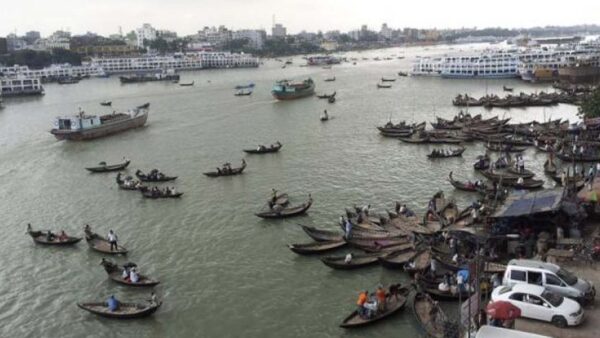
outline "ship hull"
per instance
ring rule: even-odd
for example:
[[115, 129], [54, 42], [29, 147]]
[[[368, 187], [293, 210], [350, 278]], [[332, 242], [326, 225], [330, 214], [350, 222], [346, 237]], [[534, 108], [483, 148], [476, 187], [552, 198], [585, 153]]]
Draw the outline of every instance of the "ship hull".
[[123, 76], [119, 77], [121, 83], [137, 83], [144, 82], [165, 81], [177, 81], [181, 78], [180, 77], [179, 75], [168, 75], [160, 78], [152, 77], [143, 77], [135, 78], [125, 77]]
[[67, 140], [78, 141], [89, 140], [103, 137], [141, 127], [146, 123], [148, 115], [146, 112], [145, 114], [123, 121], [111, 123], [94, 128], [81, 130], [64, 130], [54, 129], [50, 132], [59, 140]]
[[299, 93], [287, 94], [276, 93], [274, 92], [272, 93], [273, 97], [277, 99], [278, 100], [292, 100], [307, 97], [314, 95], [314, 87], [313, 89], [304, 91], [304, 92]]

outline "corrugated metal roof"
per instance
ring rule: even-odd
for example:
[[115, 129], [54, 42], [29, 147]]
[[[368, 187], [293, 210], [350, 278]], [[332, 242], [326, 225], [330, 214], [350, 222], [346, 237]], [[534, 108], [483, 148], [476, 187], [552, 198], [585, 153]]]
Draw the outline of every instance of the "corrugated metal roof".
[[498, 211], [494, 213], [491, 217], [495, 218], [516, 217], [541, 213], [557, 211], [561, 205], [563, 194], [563, 188], [546, 190], [524, 193], [514, 192], [509, 196], [508, 196], [505, 202]]

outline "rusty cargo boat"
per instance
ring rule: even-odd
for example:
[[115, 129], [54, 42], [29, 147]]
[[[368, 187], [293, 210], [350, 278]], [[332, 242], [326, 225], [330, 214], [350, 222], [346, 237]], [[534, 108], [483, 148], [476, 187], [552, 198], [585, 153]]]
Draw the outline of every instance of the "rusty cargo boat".
[[54, 122], [54, 127], [50, 132], [59, 140], [73, 140], [77, 141], [94, 139], [122, 132], [143, 126], [147, 120], [149, 112], [149, 105], [144, 105], [125, 112], [102, 115], [89, 115], [82, 111], [78, 114], [74, 116], [62, 117], [57, 117]]

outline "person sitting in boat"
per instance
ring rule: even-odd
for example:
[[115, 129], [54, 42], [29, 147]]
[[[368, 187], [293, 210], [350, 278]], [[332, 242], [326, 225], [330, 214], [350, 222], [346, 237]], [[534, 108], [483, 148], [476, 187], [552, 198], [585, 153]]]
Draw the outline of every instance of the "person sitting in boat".
[[259, 145], [257, 149], [257, 151], [262, 151], [266, 150], [266, 147], [263, 145]]
[[447, 273], [445, 274], [444, 274], [442, 282], [438, 284], [438, 290], [442, 292], [449, 292], [450, 290], [450, 281], [449, 274]]
[[283, 206], [279, 205], [280, 204], [275, 204], [272, 209], [274, 213], [280, 214], [283, 210], [284, 209]]
[[174, 186], [170, 188], [171, 192], [172, 195], [176, 195], [177, 194], [176, 189]]
[[371, 298], [370, 300], [366, 302], [363, 306], [366, 310], [366, 318], [373, 318], [377, 312], [379, 307], [378, 303], [377, 298]]
[[277, 199], [277, 190], [273, 188], [272, 187], [271, 197], [271, 201], [272, 203], [276, 203]]
[[345, 256], [344, 263], [347, 264], [351, 263], [351, 262], [353, 258], [353, 254], [351, 253], [349, 253]]
[[346, 240], [352, 238], [352, 227], [353, 227], [352, 223], [348, 220], [346, 220], [344, 225], [345, 229], [345, 233], [344, 236]]
[[108, 299], [106, 303], [109, 310], [109, 311], [113, 312], [118, 310], [119, 306], [119, 302], [114, 295], [111, 295]]
[[48, 230], [47, 234], [46, 235], [46, 240], [49, 242], [53, 242], [56, 237], [54, 233], [51, 232], [53, 231]]
[[136, 268], [134, 267], [133, 266], [130, 270], [130, 273], [129, 278], [131, 283], [138, 283], [140, 278]]
[[519, 177], [516, 184], [520, 186], [521, 186], [524, 184], [524, 180], [523, 177]]
[[377, 288], [375, 293], [377, 301], [378, 307], [378, 311], [381, 313], [385, 311], [386, 307], [386, 300], [387, 298], [386, 293], [382, 285], [380, 283]]
[[361, 210], [364, 215], [367, 216], [369, 215], [370, 204], [363, 206]]
[[121, 276], [122, 277], [124, 281], [129, 281], [130, 272], [127, 266], [124, 266], [123, 269]]
[[158, 300], [156, 294], [153, 292], [152, 292], [150, 297], [149, 304], [153, 306], [158, 304]]
[[357, 311], [360, 317], [364, 318], [367, 317], [367, 310], [365, 307], [366, 302], [367, 304], [368, 298], [368, 291], [366, 290], [360, 293], [359, 292], [359, 296], [356, 305], [357, 303]]
[[326, 109], [325, 109], [323, 113], [323, 117], [326, 119], [328, 119], [328, 113]]
[[60, 235], [59, 233], [58, 239], [60, 242], [64, 242], [64, 241], [68, 240], [69, 237], [67, 235], [64, 230], [61, 230]]

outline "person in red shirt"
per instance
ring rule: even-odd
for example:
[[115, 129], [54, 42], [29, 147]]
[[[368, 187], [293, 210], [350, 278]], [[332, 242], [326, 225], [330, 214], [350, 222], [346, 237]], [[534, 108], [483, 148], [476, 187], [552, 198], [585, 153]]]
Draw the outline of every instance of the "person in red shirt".
[[380, 284], [376, 290], [376, 296], [378, 303], [378, 310], [381, 312], [385, 311], [386, 305], [386, 293], [382, 285], [381, 286]]

